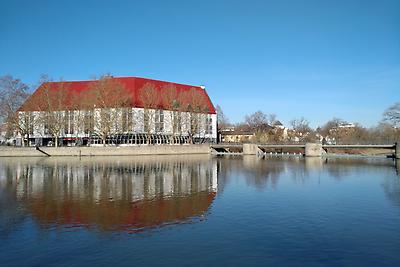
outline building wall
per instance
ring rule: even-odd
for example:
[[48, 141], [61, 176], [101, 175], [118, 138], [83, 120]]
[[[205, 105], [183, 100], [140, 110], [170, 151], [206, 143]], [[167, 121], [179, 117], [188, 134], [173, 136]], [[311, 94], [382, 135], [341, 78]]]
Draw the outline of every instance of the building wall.
[[[145, 131], [144, 122], [144, 116], [145, 112], [143, 108], [132, 108], [132, 127], [130, 131], [122, 131], [122, 119], [123, 109], [110, 109], [113, 115], [111, 119], [115, 122], [111, 129], [111, 134], [122, 133], [133, 133], [172, 134], [173, 132], [172, 111], [163, 110], [164, 118], [164, 130], [156, 132], [155, 121], [157, 111], [153, 109], [149, 109], [147, 110], [150, 120], [149, 124], [150, 128], [149, 132]], [[187, 136], [189, 133], [191, 128], [190, 123], [190, 116], [200, 116], [201, 120], [200, 126], [200, 130], [194, 134], [194, 137], [213, 139], [214, 141], [217, 137], [217, 114], [202, 114], [183, 112], [181, 112], [181, 131], [173, 134]], [[25, 125], [25, 117], [29, 115], [33, 129], [33, 132], [29, 134], [29, 138], [52, 138], [51, 134], [45, 132], [45, 127], [42, 119], [45, 114], [45, 112], [36, 112], [19, 112], [20, 121], [20, 125], [28, 129], [29, 125]], [[66, 133], [64, 128], [58, 136], [64, 138], [77, 138], [87, 137], [90, 135], [84, 132], [83, 117], [85, 112], [79, 111], [72, 111], [74, 118], [73, 126], [74, 130], [73, 133]], [[98, 132], [101, 127], [101, 117], [100, 115], [101, 109], [95, 109], [93, 124], [94, 132]], [[206, 130], [207, 127], [206, 118], [208, 118], [212, 127], [210, 132]], [[22, 137], [21, 133], [17, 133], [17, 137]], [[60, 111], [65, 115], [65, 111]]]
[[254, 140], [255, 136], [254, 134], [228, 134], [224, 133], [223, 135], [222, 133], [221, 140], [223, 142], [240, 142], [238, 143], [245, 142], [250, 142]]

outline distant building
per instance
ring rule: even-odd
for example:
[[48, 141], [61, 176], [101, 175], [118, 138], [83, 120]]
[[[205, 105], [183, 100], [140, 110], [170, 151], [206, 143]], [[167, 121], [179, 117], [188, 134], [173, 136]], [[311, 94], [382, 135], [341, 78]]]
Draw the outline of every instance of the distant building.
[[344, 122], [345, 123], [340, 123], [338, 126], [338, 128], [354, 128], [355, 126], [355, 124], [354, 123], [350, 123]]
[[243, 125], [236, 127], [228, 127], [220, 131], [221, 142], [225, 142], [244, 143], [258, 142], [265, 143], [277, 143], [286, 141], [288, 137], [288, 130], [280, 121], [276, 121], [272, 126], [266, 123], [261, 124], [256, 127], [251, 127], [247, 125]]
[[55, 141], [61, 145], [88, 144], [128, 145], [141, 144], [179, 144], [193, 142], [215, 142], [217, 135], [217, 115], [214, 107], [204, 87], [187, 85], [136, 77], [123, 77], [115, 78], [110, 75], [99, 80], [83, 81], [48, 82], [41, 85], [27, 100], [18, 111], [20, 126], [16, 136], [21, 142], [30, 145], [51, 145]]
[[279, 128], [284, 129], [285, 128], [282, 123], [278, 120], [279, 121], [274, 122], [272, 126], [276, 128]]
[[232, 128], [220, 131], [221, 137], [221, 142], [228, 143], [246, 143], [253, 142], [255, 139], [255, 135], [256, 137], [255, 131], [249, 130], [251, 129], [245, 130], [240, 129], [236, 130], [235, 130], [233, 126]]

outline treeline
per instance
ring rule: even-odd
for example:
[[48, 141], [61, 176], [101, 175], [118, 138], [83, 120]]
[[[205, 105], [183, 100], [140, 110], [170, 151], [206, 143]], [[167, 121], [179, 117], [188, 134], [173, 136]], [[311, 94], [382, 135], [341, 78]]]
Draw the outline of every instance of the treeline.
[[234, 124], [230, 123], [221, 108], [217, 105], [218, 115], [218, 123], [220, 132], [228, 132], [234, 130], [236, 134], [245, 133], [253, 133], [254, 135], [251, 141], [261, 143], [279, 143], [320, 142], [328, 144], [392, 144], [396, 142], [400, 142], [400, 101], [389, 107], [383, 112], [381, 121], [375, 127], [365, 127], [358, 123], [351, 123], [339, 118], [333, 118], [320, 127], [312, 128], [308, 120], [302, 117], [291, 120], [290, 125], [286, 127], [282, 125], [275, 114], [267, 114], [261, 111], [255, 112], [249, 115], [246, 115], [244, 121]]
[[[35, 125], [41, 124], [45, 125], [46, 133], [57, 139], [63, 131], [78, 132], [92, 132], [96, 130], [96, 134], [105, 142], [106, 137], [117, 127], [122, 127], [121, 131], [134, 127], [132, 118], [138, 115], [126, 110], [115, 111], [109, 107], [128, 107], [132, 105], [133, 97], [128, 97], [122, 84], [114, 79], [110, 79], [111, 75], [105, 75], [98, 78], [89, 90], [81, 94], [76, 94], [67, 102], [71, 103], [69, 110], [77, 111], [72, 113], [60, 112], [66, 108], [61, 100], [70, 97], [67, 93], [69, 84], [65, 82], [58, 82], [56, 90], [51, 90], [51, 80], [46, 76], [41, 77], [37, 86], [42, 85], [43, 97], [32, 102], [25, 102], [30, 95], [29, 86], [21, 81], [10, 76], [0, 77], [0, 121], [6, 125], [6, 136], [11, 137], [15, 132], [19, 132], [23, 137], [31, 134]], [[293, 119], [288, 127], [282, 125], [275, 114], [267, 114], [261, 111], [246, 115], [244, 121], [233, 125], [225, 115], [221, 108], [217, 105], [218, 121], [218, 128], [220, 132], [229, 127], [234, 127], [235, 131], [250, 132], [254, 133], [254, 142], [269, 143], [322, 142], [337, 144], [379, 144], [392, 143], [400, 141], [400, 101], [387, 108], [383, 113], [382, 119], [377, 126], [368, 128], [356, 123], [349, 123], [342, 119], [334, 118], [314, 130], [306, 118], [299, 118]], [[171, 84], [166, 85], [163, 96], [153, 84], [145, 84], [136, 97], [143, 105], [144, 109], [143, 119], [144, 129], [149, 134], [152, 130], [151, 123], [160, 119], [163, 115], [152, 112], [161, 106], [171, 111], [169, 120], [173, 123], [173, 134], [184, 131], [192, 139], [195, 134], [200, 134], [204, 119], [199, 114], [208, 112], [207, 100], [195, 89], [181, 93]], [[41, 116], [35, 117], [27, 113], [22, 119], [17, 112], [23, 103], [30, 110], [43, 111]], [[95, 107], [101, 109], [98, 120], [93, 120], [93, 111]], [[155, 131], [162, 131], [162, 124], [155, 124]], [[121, 117], [122, 123], [116, 126], [117, 116]], [[75, 123], [75, 129], [70, 125], [71, 118]]]

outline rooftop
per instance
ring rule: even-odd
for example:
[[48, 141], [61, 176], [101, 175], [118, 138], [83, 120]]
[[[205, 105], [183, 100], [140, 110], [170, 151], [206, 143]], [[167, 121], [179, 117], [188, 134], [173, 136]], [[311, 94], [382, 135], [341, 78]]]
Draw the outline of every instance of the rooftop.
[[[150, 97], [154, 104], [153, 108], [166, 109], [171, 109], [170, 96], [173, 95], [179, 100], [181, 108], [186, 109], [195, 102], [202, 107], [203, 112], [214, 114], [216, 113], [215, 109], [204, 87], [188, 85], [139, 77], [119, 77], [107, 76], [108, 87], [103, 88], [105, 93], [103, 97], [108, 107], [120, 107], [117, 100], [127, 100], [125, 105], [133, 107], [142, 108], [147, 107], [142, 95], [149, 87], [153, 88]], [[87, 81], [72, 81], [46, 82], [40, 85], [38, 89], [34, 92], [20, 108], [19, 111], [42, 111], [50, 109], [50, 107], [54, 110], [70, 110], [77, 109], [78, 104], [83, 106], [82, 102], [87, 99], [91, 99], [91, 106], [100, 106], [100, 99], [95, 99], [94, 93], [96, 86], [100, 84], [100, 80], [89, 80]], [[118, 93], [117, 87], [121, 89]], [[88, 105], [86, 101], [86, 109]]]

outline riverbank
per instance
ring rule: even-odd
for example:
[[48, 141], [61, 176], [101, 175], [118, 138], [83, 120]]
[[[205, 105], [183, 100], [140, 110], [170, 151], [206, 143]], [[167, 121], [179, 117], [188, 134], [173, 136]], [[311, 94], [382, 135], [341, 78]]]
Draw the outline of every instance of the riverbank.
[[210, 154], [210, 146], [206, 143], [201, 145], [149, 145], [118, 147], [44, 147], [40, 147], [40, 151], [33, 147], [0, 147], [0, 157], [47, 157], [46, 153], [50, 156], [124, 156], [147, 155], [172, 155], [195, 154]]

